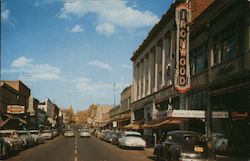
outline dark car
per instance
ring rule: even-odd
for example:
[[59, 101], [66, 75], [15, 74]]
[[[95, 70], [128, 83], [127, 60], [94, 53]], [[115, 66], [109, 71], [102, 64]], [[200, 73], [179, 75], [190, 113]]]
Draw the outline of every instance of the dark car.
[[209, 151], [206, 139], [202, 136], [204, 135], [195, 132], [189, 131], [183, 131], [177, 130], [179, 131], [174, 131], [168, 132], [166, 136], [164, 137], [164, 141], [156, 146], [154, 150], [154, 154], [156, 157], [157, 161], [164, 160], [173, 161], [171, 160], [178, 161], [190, 161], [188, 160], [203, 161], [208, 160], [209, 156]]
[[2, 136], [0, 136], [0, 159], [1, 159], [6, 155], [5, 146], [5, 142]]

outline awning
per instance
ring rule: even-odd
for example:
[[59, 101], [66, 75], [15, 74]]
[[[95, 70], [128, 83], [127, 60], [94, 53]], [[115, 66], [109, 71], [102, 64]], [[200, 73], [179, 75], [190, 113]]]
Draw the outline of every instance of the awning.
[[150, 122], [146, 123], [143, 125], [142, 124], [142, 128], [156, 128], [166, 125], [180, 124], [182, 121], [178, 119], [160, 119], [156, 120], [151, 120]]
[[141, 129], [141, 125], [143, 124], [143, 121], [139, 121], [137, 122], [131, 123], [123, 127], [125, 129], [130, 129], [137, 130]]
[[26, 124], [28, 123], [24, 120], [18, 117], [15, 117], [11, 115], [7, 114], [4, 115], [6, 116], [10, 119], [16, 119], [21, 122], [25, 124]]
[[4, 126], [10, 119], [10, 118], [7, 119], [3, 121], [4, 120], [0, 120], [0, 128]]

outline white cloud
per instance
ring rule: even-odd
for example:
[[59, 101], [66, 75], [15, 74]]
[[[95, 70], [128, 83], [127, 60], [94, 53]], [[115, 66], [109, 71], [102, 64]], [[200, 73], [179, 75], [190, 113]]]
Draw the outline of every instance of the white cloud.
[[16, 59], [12, 62], [11, 67], [10, 69], [5, 69], [4, 68], [3, 73], [14, 73], [18, 74], [18, 78], [22, 80], [29, 81], [49, 80], [56, 80], [61, 79], [61, 72], [60, 68], [46, 64], [34, 64], [32, 59], [31, 58], [27, 58], [22, 56]]
[[94, 60], [96, 61], [92, 61], [88, 63], [89, 65], [104, 69], [108, 71], [113, 71], [113, 70], [112, 66], [106, 63], [104, 63], [98, 60]]
[[115, 29], [113, 25], [108, 23], [104, 23], [97, 25], [96, 30], [98, 32], [101, 34], [103, 34], [107, 36], [112, 35], [114, 33]]
[[16, 59], [12, 62], [11, 67], [15, 68], [24, 67], [28, 65], [32, 62], [32, 59], [29, 59], [23, 56], [21, 57], [20, 57]]
[[83, 32], [83, 30], [80, 25], [75, 25], [71, 30], [71, 32], [75, 33], [79, 32]]
[[126, 28], [132, 28], [136, 29], [137, 28], [148, 27], [153, 25], [157, 22], [159, 21], [158, 17], [151, 12], [147, 11], [142, 12], [133, 8], [128, 6], [128, 5], [129, 4], [124, 1], [120, 0], [112, 1], [92, 1], [72, 0], [67, 0], [64, 2], [64, 6], [60, 11], [60, 12], [57, 16], [62, 19], [72, 16], [84, 17], [87, 13], [94, 13], [96, 14], [98, 19], [97, 21], [97, 25], [96, 29], [103, 25], [101, 24], [109, 24], [113, 26], [113, 29], [109, 28], [110, 30], [108, 31], [115, 31], [115, 27]]
[[6, 6], [2, 1], [2, 0], [1, 1], [1, 22], [4, 21], [10, 20], [9, 19], [10, 12], [9, 9], [8, 10]]
[[[114, 85], [114, 83], [101, 82], [95, 82], [89, 78], [84, 77], [80, 77], [80, 78], [71, 81], [71, 82], [74, 86], [75, 90], [85, 96], [98, 97], [108, 97], [113, 96]], [[123, 89], [129, 85], [128, 83], [118, 82], [119, 83], [115, 83], [115, 87], [118, 94], [119, 93], [123, 90]]]

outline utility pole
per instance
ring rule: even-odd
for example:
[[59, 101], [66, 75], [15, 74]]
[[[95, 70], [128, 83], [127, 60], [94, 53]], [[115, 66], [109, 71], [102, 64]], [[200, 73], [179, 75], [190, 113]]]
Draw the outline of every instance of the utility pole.
[[115, 81], [114, 83], [114, 109], [116, 104], [115, 99]]

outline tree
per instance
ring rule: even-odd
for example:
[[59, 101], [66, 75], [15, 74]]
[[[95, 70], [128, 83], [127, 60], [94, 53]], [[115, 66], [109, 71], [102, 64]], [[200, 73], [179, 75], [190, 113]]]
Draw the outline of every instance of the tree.
[[80, 124], [81, 123], [86, 123], [87, 122], [88, 114], [88, 110], [84, 110], [86, 111], [78, 111], [76, 114], [76, 123]]
[[67, 117], [69, 118], [69, 123], [71, 123], [75, 122], [75, 116], [74, 111], [71, 105], [70, 107], [63, 110], [63, 112], [65, 112]]

